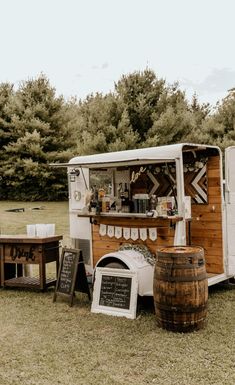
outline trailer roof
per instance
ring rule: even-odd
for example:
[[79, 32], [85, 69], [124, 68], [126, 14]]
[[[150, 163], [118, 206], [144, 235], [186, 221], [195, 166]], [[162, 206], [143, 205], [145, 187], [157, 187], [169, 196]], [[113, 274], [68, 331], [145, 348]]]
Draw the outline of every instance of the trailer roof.
[[78, 156], [71, 159], [68, 163], [64, 164], [58, 164], [58, 166], [65, 166], [69, 167], [80, 166], [90, 168], [122, 166], [141, 163], [142, 164], [146, 164], [152, 162], [170, 162], [182, 156], [182, 151], [192, 151], [201, 150], [209, 148], [217, 148], [219, 151], [219, 147], [214, 146], [210, 146], [198, 144], [182, 143], [176, 144], [163, 146], [129, 150], [105, 153], [90, 155], [82, 156]]

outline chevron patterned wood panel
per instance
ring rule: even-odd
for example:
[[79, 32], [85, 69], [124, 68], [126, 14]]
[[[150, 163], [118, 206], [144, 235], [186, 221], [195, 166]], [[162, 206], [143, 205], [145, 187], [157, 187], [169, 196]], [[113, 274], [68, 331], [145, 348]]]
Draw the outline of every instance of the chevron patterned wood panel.
[[[152, 166], [146, 167], [146, 171], [133, 183], [131, 185], [133, 194], [140, 192], [147, 192], [150, 196], [154, 194], [159, 197], [170, 196], [176, 194], [176, 177], [175, 168], [172, 164], [167, 167], [165, 165], [161, 165], [156, 167]], [[185, 195], [191, 197], [192, 203], [203, 204], [208, 204], [207, 183], [207, 167], [205, 163], [202, 168], [197, 168], [196, 166], [184, 167], [185, 191]], [[138, 169], [135, 168], [133, 171], [137, 173]]]

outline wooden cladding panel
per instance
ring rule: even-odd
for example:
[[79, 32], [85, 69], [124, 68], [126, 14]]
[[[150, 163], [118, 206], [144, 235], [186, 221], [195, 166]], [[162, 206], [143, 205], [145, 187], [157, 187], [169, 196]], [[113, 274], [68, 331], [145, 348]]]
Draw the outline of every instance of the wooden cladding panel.
[[202, 220], [200, 217], [200, 219], [193, 222], [193, 226], [194, 232], [194, 234], [196, 230], [203, 231], [205, 231], [204, 232], [208, 230], [214, 232], [218, 238], [220, 238], [222, 237], [221, 228], [221, 222], [214, 221], [212, 215], [210, 215], [211, 220]]
[[221, 190], [220, 167], [220, 161], [219, 156], [215, 156], [208, 159], [207, 168], [208, 198], [208, 204], [202, 205], [192, 204], [191, 238], [192, 244], [199, 245], [203, 247], [205, 251], [206, 267], [208, 273], [213, 273], [218, 274], [223, 273], [224, 269], [223, 264], [223, 250], [222, 227], [222, 209]]
[[147, 219], [135, 219], [132, 224], [128, 218], [102, 218], [102, 223], [116, 226], [129, 227], [145, 228], [156, 227], [158, 236], [156, 241], [152, 241], [148, 239], [145, 241], [141, 241], [139, 238], [136, 242], [130, 239], [126, 241], [123, 237], [117, 240], [115, 237], [101, 236], [99, 233], [99, 225], [92, 225], [93, 253], [93, 264], [95, 265], [100, 258], [104, 255], [118, 250], [120, 246], [125, 243], [138, 244], [136, 243], [146, 245], [154, 254], [161, 247], [168, 245], [172, 245], [174, 241], [174, 228], [170, 227], [170, 221], [158, 219], [155, 221]]
[[218, 177], [209, 177], [210, 181], [210, 184], [211, 188], [214, 187], [220, 188], [220, 179], [219, 181]]

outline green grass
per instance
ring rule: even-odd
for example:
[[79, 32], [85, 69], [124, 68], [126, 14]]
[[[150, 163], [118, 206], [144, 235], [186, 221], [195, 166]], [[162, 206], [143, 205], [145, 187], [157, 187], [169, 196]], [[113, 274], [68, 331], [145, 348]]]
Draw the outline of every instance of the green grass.
[[[157, 327], [154, 312], [151, 306], [140, 309], [136, 320], [90, 313], [90, 304], [86, 295], [77, 293], [74, 305], [71, 309], [66, 301], [58, 296], [56, 303], [52, 303], [53, 289], [45, 293], [24, 290], [0, 289], [0, 344], [1, 348], [0, 363], [0, 385], [55, 385], [59, 384], [70, 385], [141, 385], [147, 384], [170, 385], [233, 385], [235, 381], [234, 353], [235, 349], [235, 291], [219, 287], [210, 289], [207, 323], [205, 328], [196, 332], [185, 334], [170, 332]], [[68, 234], [68, 208], [66, 203], [45, 203], [45, 210], [37, 213], [29, 210], [23, 213], [4, 213], [5, 207], [32, 207], [34, 204], [0, 203], [1, 221], [4, 216], [3, 227], [13, 234], [24, 230], [27, 223], [56, 223], [60, 233]]]
[[[20, 202], [4, 201], [0, 201], [0, 233], [12, 235], [13, 234], [26, 234], [26, 224], [49, 223], [55, 223], [56, 227], [56, 234], [61, 235], [59, 234], [64, 234], [64, 245], [69, 246], [69, 227], [68, 206], [68, 202]], [[8, 212], [5, 210], [14, 209], [17, 208], [23, 208], [26, 210], [23, 212]], [[40, 210], [33, 210], [33, 208], [43, 208]]]

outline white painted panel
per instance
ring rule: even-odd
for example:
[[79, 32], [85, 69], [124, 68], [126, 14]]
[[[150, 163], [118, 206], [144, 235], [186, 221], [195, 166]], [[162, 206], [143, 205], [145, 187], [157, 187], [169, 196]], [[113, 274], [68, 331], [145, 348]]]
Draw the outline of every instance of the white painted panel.
[[228, 265], [228, 275], [235, 275], [235, 147], [228, 147], [225, 152], [225, 188], [226, 208], [227, 230], [227, 243]]
[[191, 219], [192, 215], [191, 214], [191, 196], [185, 196], [184, 199], [185, 216], [185, 219]]
[[73, 247], [76, 248], [81, 248], [82, 252], [83, 252], [83, 256], [85, 263], [93, 265], [92, 264], [93, 259], [92, 250], [92, 234], [91, 224], [89, 218], [85, 218], [79, 217], [77, 215], [77, 211], [72, 211], [74, 212], [70, 212], [70, 236], [73, 243]]
[[86, 201], [85, 203], [86, 192], [89, 187], [89, 170], [87, 169], [82, 169], [84, 170], [79, 169], [80, 173], [79, 175], [74, 176], [73, 174], [71, 177], [69, 173], [68, 179], [70, 196], [69, 198], [70, 210], [82, 210], [85, 206]]
[[[228, 203], [232, 205], [232, 203], [235, 207], [235, 192], [229, 191], [228, 199]], [[235, 166], [234, 168], [234, 173], [235, 171]]]
[[[231, 225], [235, 224], [235, 204], [229, 204], [228, 207], [229, 208], [227, 212], [227, 222], [230, 226]], [[232, 232], [235, 236], [235, 234], [232, 230], [231, 234]]]
[[70, 213], [70, 236], [71, 238], [82, 239], [87, 239], [91, 240], [91, 226], [89, 218], [78, 217], [76, 212], [74, 213]]
[[234, 255], [234, 261], [235, 259], [235, 224], [230, 224], [228, 227], [228, 232], [227, 236], [228, 240], [228, 255]]
[[154, 266], [147, 262], [142, 253], [132, 249], [130, 250], [125, 250], [109, 253], [103, 256], [97, 263], [96, 268], [103, 263], [105, 259], [109, 259], [110, 257], [114, 258], [118, 261], [124, 262], [128, 267], [132, 271], [136, 271], [138, 279], [138, 294], [141, 296], [146, 296], [153, 295], [153, 286]]
[[228, 259], [229, 264], [228, 265], [228, 275], [230, 275], [230, 276], [235, 274], [235, 260], [234, 256], [230, 257]]
[[234, 172], [235, 166], [235, 146], [233, 146], [228, 148], [227, 148], [225, 152], [226, 168], [226, 185], [227, 189], [231, 191], [231, 192], [235, 192], [235, 170]]

